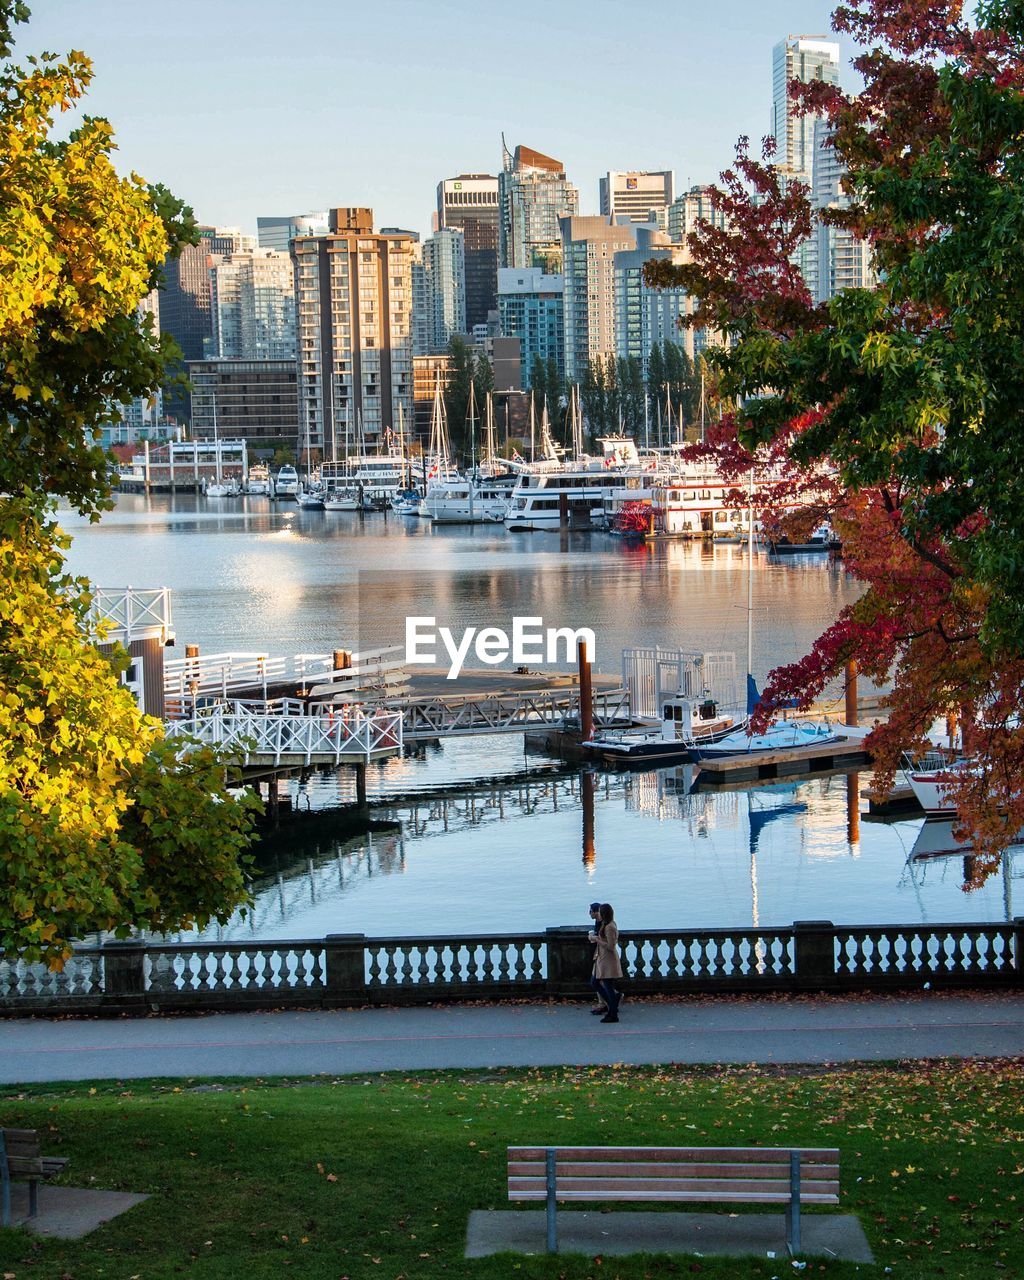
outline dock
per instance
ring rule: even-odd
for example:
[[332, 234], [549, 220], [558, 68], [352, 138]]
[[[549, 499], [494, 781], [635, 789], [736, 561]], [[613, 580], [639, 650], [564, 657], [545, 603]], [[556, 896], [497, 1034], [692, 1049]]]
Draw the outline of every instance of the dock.
[[699, 763], [701, 782], [713, 784], [769, 779], [841, 770], [849, 766], [870, 764], [871, 757], [865, 749], [863, 738], [843, 738], [816, 746], [804, 747], [769, 752], [743, 753]]

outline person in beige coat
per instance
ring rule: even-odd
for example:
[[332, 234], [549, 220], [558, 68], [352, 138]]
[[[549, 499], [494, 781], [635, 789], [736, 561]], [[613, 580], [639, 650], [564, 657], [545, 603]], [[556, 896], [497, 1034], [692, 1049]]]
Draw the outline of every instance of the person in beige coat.
[[606, 1002], [607, 1011], [600, 1021], [607, 1023], [619, 1021], [618, 1012], [621, 996], [613, 981], [623, 977], [618, 945], [618, 928], [614, 920], [613, 908], [607, 903], [601, 903], [599, 910], [601, 923], [595, 932], [587, 936], [596, 945], [593, 973], [595, 984]]

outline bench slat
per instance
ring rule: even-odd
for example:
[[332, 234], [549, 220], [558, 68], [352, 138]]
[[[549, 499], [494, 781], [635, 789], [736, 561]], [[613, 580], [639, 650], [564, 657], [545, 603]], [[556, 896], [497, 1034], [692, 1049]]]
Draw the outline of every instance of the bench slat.
[[[646, 1162], [679, 1161], [698, 1163], [710, 1162], [749, 1163], [781, 1163], [788, 1169], [791, 1150], [801, 1151], [801, 1164], [839, 1163], [839, 1149], [783, 1148], [732, 1148], [634, 1147], [567, 1147], [553, 1146], [557, 1159], [594, 1160], [605, 1162], [642, 1160]], [[546, 1160], [547, 1147], [508, 1147], [508, 1160]]]
[[[721, 1192], [779, 1193], [788, 1197], [790, 1189], [788, 1179], [664, 1179], [627, 1177], [611, 1178], [558, 1178], [556, 1191], [560, 1197], [563, 1192], [589, 1192], [595, 1194], [610, 1190], [642, 1194], [649, 1191], [669, 1193], [690, 1191]], [[509, 1190], [545, 1190], [546, 1184], [542, 1178], [509, 1178]], [[837, 1194], [839, 1189], [838, 1181], [828, 1181], [806, 1188], [809, 1194]]]
[[[563, 1194], [560, 1188], [555, 1196], [558, 1201], [653, 1201], [744, 1203], [770, 1203], [787, 1204], [791, 1202], [788, 1190], [784, 1193], [714, 1192], [649, 1192], [641, 1194], [611, 1191], [599, 1194], [587, 1192], [570, 1192]], [[839, 1196], [833, 1195], [801, 1192], [800, 1204], [834, 1205], [839, 1203]], [[509, 1192], [509, 1199], [519, 1201], [546, 1200], [546, 1192], [542, 1190], [534, 1192]]]
[[[556, 1170], [559, 1180], [564, 1176], [617, 1176], [627, 1169], [632, 1176], [671, 1177], [704, 1177], [721, 1178], [734, 1176], [743, 1178], [762, 1177], [785, 1177], [788, 1181], [789, 1167], [780, 1162], [775, 1164], [717, 1163], [668, 1163], [578, 1161], [556, 1161]], [[546, 1177], [546, 1167], [543, 1161], [511, 1161], [507, 1164], [509, 1177]], [[801, 1180], [816, 1183], [820, 1181], [838, 1179], [839, 1164], [801, 1166]]]
[[43, 1160], [38, 1157], [27, 1158], [17, 1157], [8, 1157], [7, 1164], [9, 1172], [12, 1177], [27, 1176], [34, 1176], [39, 1177], [44, 1176]]
[[38, 1130], [17, 1128], [2, 1128], [5, 1142], [22, 1141], [39, 1141], [39, 1134]]

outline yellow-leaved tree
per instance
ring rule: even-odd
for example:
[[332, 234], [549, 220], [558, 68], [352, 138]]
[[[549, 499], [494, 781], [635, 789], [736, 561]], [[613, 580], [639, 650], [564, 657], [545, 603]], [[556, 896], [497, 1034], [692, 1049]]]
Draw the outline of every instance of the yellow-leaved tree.
[[47, 504], [59, 496], [93, 517], [110, 503], [107, 464], [95, 429], [117, 417], [117, 404], [157, 388], [174, 347], [137, 321], [136, 304], [158, 283], [163, 262], [193, 238], [192, 214], [165, 190], [117, 173], [111, 160], [113, 137], [107, 121], [87, 118], [64, 139], [55, 136], [58, 117], [81, 100], [91, 78], [90, 62], [80, 53], [27, 58], [24, 69], [12, 61], [12, 28], [29, 17], [24, 3], [0, 0], [0, 954], [62, 963], [75, 937], [94, 930], [168, 929], [225, 917], [246, 900], [245, 850], [251, 838], [253, 803], [226, 790], [226, 761], [211, 750], [181, 751], [164, 740], [160, 723], [144, 716], [119, 680], [117, 666], [95, 647], [88, 584], [65, 573], [65, 542]]

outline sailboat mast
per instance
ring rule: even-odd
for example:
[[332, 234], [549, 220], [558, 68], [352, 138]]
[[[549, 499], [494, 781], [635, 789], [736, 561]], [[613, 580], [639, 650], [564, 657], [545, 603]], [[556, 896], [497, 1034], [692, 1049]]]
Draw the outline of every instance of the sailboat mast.
[[535, 422], [534, 399], [534, 393], [531, 388], [529, 412], [530, 438], [530, 458], [531, 464], [535, 462]]
[[753, 626], [753, 570], [754, 536], [754, 470], [752, 466], [749, 477], [748, 496], [748, 535], [747, 539], [748, 563], [747, 586], [747, 667], [748, 679], [752, 674]]

